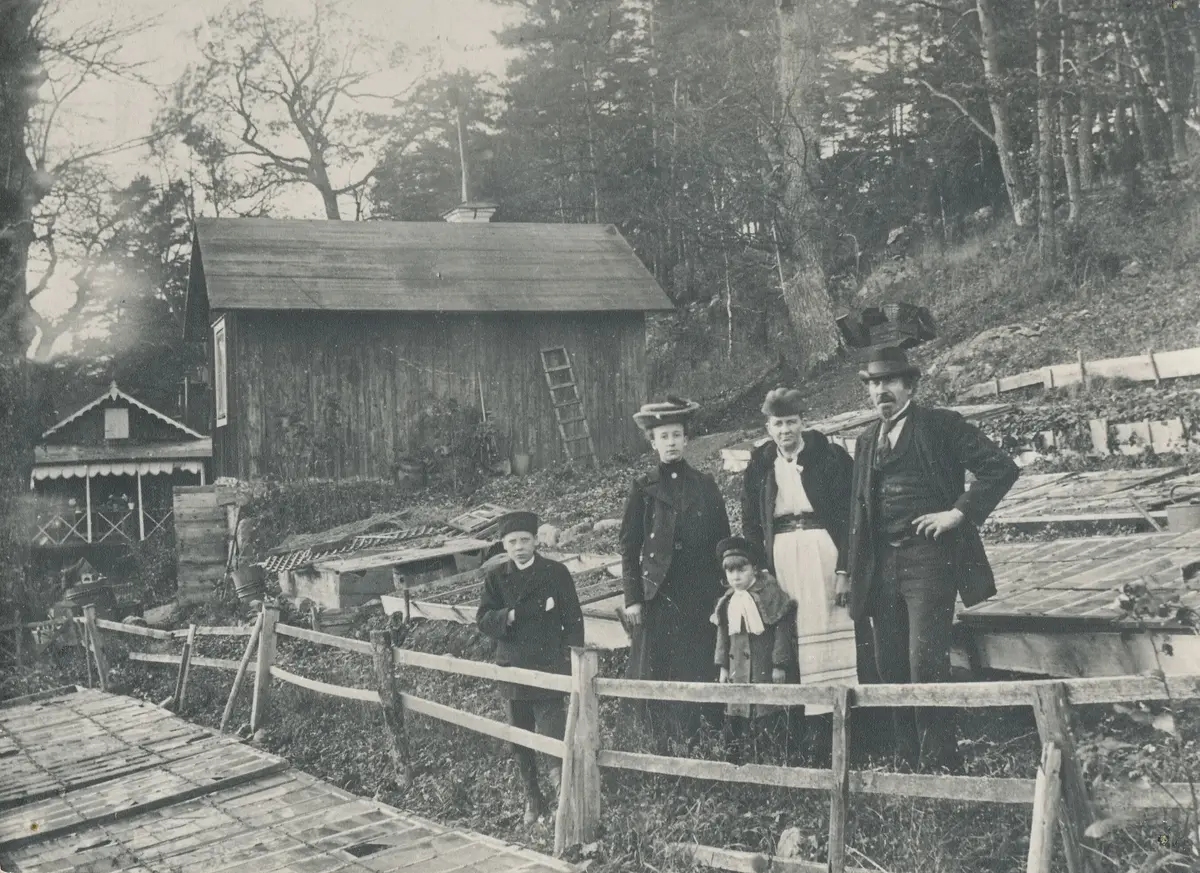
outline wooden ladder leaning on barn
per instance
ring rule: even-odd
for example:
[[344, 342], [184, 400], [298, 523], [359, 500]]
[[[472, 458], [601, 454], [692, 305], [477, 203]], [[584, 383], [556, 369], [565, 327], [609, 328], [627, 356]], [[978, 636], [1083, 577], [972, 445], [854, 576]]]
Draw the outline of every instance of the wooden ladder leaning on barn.
[[599, 466], [589, 425], [584, 411], [583, 402], [576, 384], [570, 359], [565, 347], [555, 347], [541, 350], [542, 363], [559, 431], [568, 459], [572, 461], [586, 459], [591, 466]]

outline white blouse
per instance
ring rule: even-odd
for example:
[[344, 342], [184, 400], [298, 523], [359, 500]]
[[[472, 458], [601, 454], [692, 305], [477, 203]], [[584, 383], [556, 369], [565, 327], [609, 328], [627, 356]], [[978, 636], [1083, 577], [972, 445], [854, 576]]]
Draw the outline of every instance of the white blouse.
[[802, 483], [801, 477], [802, 467], [795, 462], [787, 459], [778, 454], [773, 465], [777, 487], [774, 510], [775, 516], [814, 512], [813, 508]]

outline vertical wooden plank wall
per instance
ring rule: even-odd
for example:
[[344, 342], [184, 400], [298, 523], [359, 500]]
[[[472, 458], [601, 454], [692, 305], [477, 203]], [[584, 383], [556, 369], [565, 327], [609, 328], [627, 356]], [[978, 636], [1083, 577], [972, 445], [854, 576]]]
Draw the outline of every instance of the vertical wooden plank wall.
[[[530, 452], [537, 467], [566, 460], [541, 368], [540, 350], [556, 346], [567, 347], [600, 457], [645, 447], [630, 417], [646, 396], [644, 316], [640, 313], [502, 314], [470, 315], [240, 312], [237, 330], [230, 328], [230, 350], [237, 349], [237, 390], [230, 390], [230, 433], [213, 443], [236, 441], [236, 450], [220, 456], [229, 462], [221, 472], [241, 478], [388, 477], [395, 457], [420, 447], [418, 428], [423, 408], [451, 399], [477, 409], [481, 384], [486, 406], [493, 414], [502, 453]], [[282, 424], [285, 413], [292, 419], [290, 429]]]
[[202, 602], [210, 596], [215, 586], [222, 580], [226, 561], [227, 525], [224, 508], [218, 504], [215, 485], [200, 486], [176, 486], [173, 490], [173, 507], [176, 537], [178, 602], [182, 604]]

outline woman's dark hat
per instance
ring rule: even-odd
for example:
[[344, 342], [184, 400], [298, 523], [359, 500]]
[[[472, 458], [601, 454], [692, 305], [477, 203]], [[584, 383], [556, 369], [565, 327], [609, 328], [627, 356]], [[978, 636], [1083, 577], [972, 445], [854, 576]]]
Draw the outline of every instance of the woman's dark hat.
[[737, 556], [743, 557], [756, 567], [761, 565], [759, 550], [755, 544], [746, 538], [737, 536], [732, 536], [722, 540], [717, 544], [716, 551], [718, 560], [723, 561], [726, 557]]
[[865, 369], [859, 371], [859, 379], [865, 382], [871, 379], [876, 379], [896, 377], [918, 377], [922, 374], [916, 365], [910, 363], [904, 350], [893, 346], [881, 346], [870, 349], [865, 364]]
[[497, 528], [497, 534], [500, 539], [510, 533], [517, 532], [526, 532], [536, 536], [539, 525], [539, 519], [535, 513], [528, 511], [512, 511], [500, 517]]
[[795, 388], [777, 387], [767, 394], [762, 407], [762, 413], [769, 417], [785, 417], [802, 415], [803, 409], [803, 395]]
[[659, 426], [684, 423], [688, 420], [700, 409], [700, 405], [693, 401], [676, 397], [669, 397], [664, 401], [644, 404], [633, 417], [640, 428], [647, 431]]

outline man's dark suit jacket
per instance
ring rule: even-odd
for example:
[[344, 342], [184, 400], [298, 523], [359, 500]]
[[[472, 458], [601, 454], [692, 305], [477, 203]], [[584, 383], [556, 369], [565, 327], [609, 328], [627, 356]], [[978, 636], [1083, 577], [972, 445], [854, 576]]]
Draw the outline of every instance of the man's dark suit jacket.
[[[944, 509], [958, 508], [967, 520], [957, 529], [941, 536], [953, 542], [956, 589], [966, 607], [982, 602], [996, 593], [994, 578], [978, 529], [1019, 477], [1019, 469], [1008, 455], [954, 410], [921, 407], [913, 403], [905, 427], [913, 427], [913, 444], [928, 478], [936, 484], [944, 499]], [[875, 421], [857, 439], [852, 483], [850, 524], [844, 553], [851, 582], [850, 615], [857, 620], [867, 614], [875, 578], [879, 543], [873, 495], [876, 480], [875, 457], [881, 422]], [[965, 489], [965, 473], [969, 469], [976, 478], [969, 489]]]

